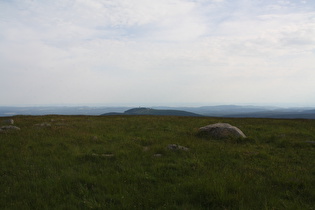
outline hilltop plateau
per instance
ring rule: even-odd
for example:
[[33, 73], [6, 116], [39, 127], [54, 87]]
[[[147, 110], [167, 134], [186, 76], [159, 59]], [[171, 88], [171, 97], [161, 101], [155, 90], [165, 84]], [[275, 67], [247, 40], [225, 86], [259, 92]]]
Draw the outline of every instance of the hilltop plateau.
[[[46, 115], [44, 116], [27, 116], [1, 117], [0, 122], [10, 124], [7, 128], [15, 126], [20, 129], [0, 131], [0, 174], [1, 178], [0, 185], [2, 192], [0, 196], [0, 209], [7, 209], [313, 209], [315, 205], [315, 162], [314, 158], [315, 146], [315, 120], [221, 118], [201, 117], [159, 116], [140, 115], [93, 116]], [[247, 138], [219, 139], [197, 135], [198, 128], [219, 122], [231, 124], [242, 130]]]
[[146, 108], [132, 108], [134, 109], [130, 109], [122, 113], [116, 113], [118, 112], [110, 113], [106, 113], [101, 115], [152, 115], [169, 116], [193, 116], [197, 117], [198, 116], [203, 116], [201, 115], [190, 112], [179, 110], [169, 110]]

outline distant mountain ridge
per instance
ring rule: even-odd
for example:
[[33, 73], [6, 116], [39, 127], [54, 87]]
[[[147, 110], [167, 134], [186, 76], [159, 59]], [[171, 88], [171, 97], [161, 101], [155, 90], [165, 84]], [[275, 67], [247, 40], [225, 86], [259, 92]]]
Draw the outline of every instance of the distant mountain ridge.
[[[315, 109], [310, 107], [283, 108], [268, 106], [249, 106], [227, 105], [221, 105], [217, 106], [213, 106], [193, 107], [178, 107], [173, 109], [183, 110], [191, 112], [205, 116], [214, 117], [221, 117], [242, 118], [271, 118], [294, 119], [315, 119]], [[162, 109], [164, 107], [159, 107]]]
[[82, 106], [49, 106], [27, 107], [20, 107], [0, 106], [0, 116], [5, 117], [19, 115], [162, 115], [185, 116], [196, 116], [219, 117], [244, 118], [272, 118], [295, 119], [315, 119], [315, 107], [300, 107], [286, 108], [267, 106], [249, 106], [227, 105], [220, 105], [218, 106], [186, 107], [173, 107], [159, 106], [146, 108], [142, 107], [137, 108], [129, 107], [114, 107], [100, 106], [96, 107]]
[[228, 105], [219, 105], [217, 106], [208, 106], [196, 107], [192, 107], [182, 108], [178, 107], [179, 110], [183, 110], [193, 112], [201, 115], [210, 116], [215, 116], [219, 117], [227, 115], [239, 114], [246, 113], [253, 113], [258, 112], [271, 110], [275, 109], [275, 107], [271, 107], [253, 106], [248, 106]]
[[223, 117], [243, 118], [269, 118], [288, 119], [315, 119], [315, 110], [296, 111], [292, 110], [293, 111], [279, 110], [275, 110], [271, 111], [265, 111], [249, 113], [244, 113], [228, 115], [224, 115]]
[[114, 112], [102, 114], [103, 115], [154, 115], [173, 116], [203, 116], [198, 114], [186, 111], [178, 110], [167, 110], [148, 108], [141, 107], [139, 108], [134, 108], [124, 111], [126, 112], [120, 113]]

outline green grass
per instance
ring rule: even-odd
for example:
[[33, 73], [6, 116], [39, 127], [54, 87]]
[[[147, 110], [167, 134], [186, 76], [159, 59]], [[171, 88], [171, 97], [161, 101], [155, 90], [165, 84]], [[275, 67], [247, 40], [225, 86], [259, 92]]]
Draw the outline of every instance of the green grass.
[[[150, 116], [14, 116], [15, 125], [20, 127], [21, 131], [0, 134], [0, 209], [204, 209], [315, 209], [315, 145], [305, 141], [315, 141], [315, 120], [238, 119]], [[218, 122], [225, 122], [239, 127], [248, 137], [247, 139], [221, 140], [199, 138], [196, 134], [199, 127]], [[189, 148], [189, 151], [172, 151], [167, 149], [168, 144], [178, 144]], [[39, 127], [34, 124], [49, 122], [52, 127]], [[157, 158], [155, 154], [163, 155]]]

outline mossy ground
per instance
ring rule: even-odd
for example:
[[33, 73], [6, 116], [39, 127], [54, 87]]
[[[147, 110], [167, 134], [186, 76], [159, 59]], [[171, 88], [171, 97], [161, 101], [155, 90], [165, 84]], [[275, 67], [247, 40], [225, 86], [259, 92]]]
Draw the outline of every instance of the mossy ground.
[[[315, 145], [306, 141], [315, 141], [315, 120], [238, 119], [196, 117], [144, 116], [49, 116], [13, 116], [16, 126], [21, 127], [20, 131], [0, 134], [0, 209], [7, 209], [315, 209]], [[224, 141], [220, 140], [200, 138], [196, 134], [199, 127], [218, 122], [227, 122], [240, 128], [249, 138]], [[189, 148], [189, 151], [173, 151], [166, 148], [170, 144], [178, 144]], [[52, 126], [35, 126], [44, 122], [50, 123]]]

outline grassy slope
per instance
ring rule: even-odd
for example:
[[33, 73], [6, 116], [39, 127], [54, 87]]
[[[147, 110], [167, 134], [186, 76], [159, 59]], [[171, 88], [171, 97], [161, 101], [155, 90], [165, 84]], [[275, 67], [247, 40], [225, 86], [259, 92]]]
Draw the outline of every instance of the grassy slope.
[[[0, 135], [0, 161], [0, 209], [152, 209], [314, 209], [315, 203], [315, 145], [304, 141], [315, 141], [315, 120], [236, 119], [205, 118], [191, 117], [132, 116], [103, 116], [99, 117], [85, 116], [18, 116], [13, 118], [22, 131]], [[242, 141], [222, 141], [201, 139], [195, 136], [198, 127], [217, 122], [227, 122], [240, 128], [249, 138]], [[165, 148], [173, 143], [188, 147], [191, 151], [171, 151]], [[38, 127], [33, 125], [44, 122], [52, 123], [52, 127]], [[158, 153], [163, 155], [160, 157], [154, 157]]]

